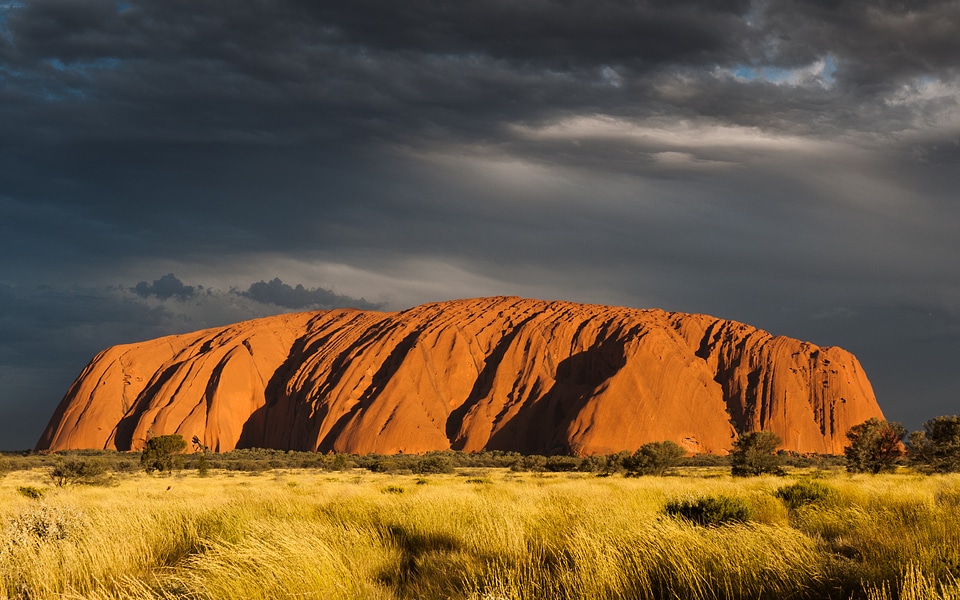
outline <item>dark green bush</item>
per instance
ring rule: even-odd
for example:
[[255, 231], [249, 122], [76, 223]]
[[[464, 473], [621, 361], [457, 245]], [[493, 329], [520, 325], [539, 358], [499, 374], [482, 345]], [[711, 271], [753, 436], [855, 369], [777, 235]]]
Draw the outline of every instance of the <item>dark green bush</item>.
[[131, 473], [136, 471], [136, 463], [131, 460], [119, 460], [114, 462], [112, 466], [112, 470], [119, 473]]
[[802, 506], [813, 504], [819, 504], [824, 502], [836, 495], [836, 490], [825, 482], [804, 479], [794, 484], [781, 487], [774, 492], [774, 495], [779, 498], [791, 509], [796, 509]]
[[239, 460], [228, 461], [226, 469], [234, 471], [238, 471], [252, 473], [262, 473], [270, 468], [267, 462], [250, 459], [243, 459]]
[[544, 466], [545, 470], [552, 472], [569, 472], [578, 470], [581, 463], [581, 459], [573, 456], [555, 455], [547, 458]]
[[465, 483], [476, 484], [481, 484], [486, 485], [494, 483], [490, 478], [486, 477], [475, 477], [473, 478], [467, 478]]
[[905, 428], [899, 423], [884, 420], [874, 417], [851, 428], [846, 434], [850, 445], [844, 449], [848, 471], [877, 474], [895, 469], [897, 460], [904, 454], [902, 440], [906, 433]]
[[452, 473], [455, 471], [453, 461], [450, 457], [442, 455], [432, 455], [420, 458], [414, 466], [413, 471], [419, 474], [429, 474]]
[[58, 460], [49, 474], [58, 488], [71, 484], [100, 485], [107, 483], [107, 466], [101, 461], [97, 459], [74, 459], [70, 460]]
[[685, 519], [702, 526], [716, 526], [733, 523], [740, 523], [749, 521], [753, 515], [753, 509], [745, 500], [735, 497], [720, 495], [716, 496], [706, 496], [693, 499], [688, 498], [675, 500], [666, 504], [665, 511], [668, 515]]
[[206, 451], [200, 451], [197, 460], [197, 469], [199, 477], [207, 477], [209, 474], [209, 467], [208, 460], [206, 455]]
[[546, 469], [547, 457], [540, 455], [527, 455], [519, 458], [510, 466], [511, 470], [520, 472], [521, 471], [542, 472]]
[[731, 456], [732, 460], [731, 472], [733, 476], [745, 477], [750, 476], [758, 476], [764, 474], [783, 475], [784, 471], [781, 466], [783, 457], [775, 453], [777, 448], [782, 442], [781, 438], [772, 431], [757, 431], [740, 436], [735, 443]]
[[383, 473], [396, 472], [401, 468], [399, 463], [395, 460], [384, 458], [379, 458], [370, 463], [367, 468], [372, 472]]
[[140, 463], [147, 473], [154, 471], [169, 472], [182, 467], [182, 459], [180, 455], [187, 447], [186, 441], [178, 434], [155, 436], [149, 440], [141, 455]]
[[681, 465], [692, 467], [731, 467], [731, 455], [723, 456], [712, 454], [699, 453], [685, 458], [681, 461]]
[[26, 497], [34, 499], [42, 499], [45, 494], [45, 489], [32, 486], [19, 486], [17, 489], [18, 493]]
[[632, 455], [629, 451], [624, 450], [617, 453], [603, 456], [596, 456], [588, 457], [591, 459], [589, 463], [586, 459], [580, 470], [586, 470], [585, 465], [589, 465], [589, 470], [603, 476], [607, 476], [624, 471], [623, 462]]
[[685, 450], [675, 442], [669, 441], [645, 443], [632, 455], [622, 460], [628, 476], [653, 475], [663, 475], [670, 469], [678, 465], [686, 454]]
[[960, 472], [960, 416], [939, 416], [923, 423], [924, 431], [912, 432], [909, 438], [910, 445], [908, 454], [911, 464], [921, 472], [930, 473], [941, 473]]

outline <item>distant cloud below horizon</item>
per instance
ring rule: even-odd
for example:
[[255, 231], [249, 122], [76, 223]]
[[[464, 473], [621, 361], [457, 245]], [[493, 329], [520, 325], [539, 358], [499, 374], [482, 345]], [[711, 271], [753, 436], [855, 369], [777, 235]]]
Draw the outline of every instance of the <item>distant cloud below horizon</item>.
[[841, 345], [860, 356], [888, 415], [917, 428], [924, 418], [959, 410], [960, 312], [960, 4], [952, 0], [809, 2], [790, 0], [556, 0], [399, 3], [281, 0], [225, 6], [222, 2], [24, 0], [0, 3], [0, 368], [0, 436], [26, 445], [90, 355], [107, 345], [282, 311], [350, 304], [396, 310], [427, 301], [505, 294], [707, 313], [818, 343]]

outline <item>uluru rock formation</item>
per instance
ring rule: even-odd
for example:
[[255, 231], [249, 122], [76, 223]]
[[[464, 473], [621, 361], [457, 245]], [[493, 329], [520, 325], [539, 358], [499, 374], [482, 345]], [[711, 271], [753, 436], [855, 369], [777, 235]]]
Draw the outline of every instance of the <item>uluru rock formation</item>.
[[502, 297], [432, 303], [396, 313], [339, 310], [283, 315], [106, 349], [93, 359], [70, 388], [36, 446], [40, 449], [92, 448], [138, 450], [151, 435], [178, 433], [220, 451], [249, 447], [365, 453], [421, 453], [433, 450], [513, 450], [528, 453], [612, 453], [654, 441], [673, 440], [692, 452], [726, 454], [740, 431], [773, 430], [784, 440], [783, 448], [800, 452], [841, 453], [849, 427], [882, 414], [858, 359], [844, 350], [776, 336], [744, 324], [701, 315]]

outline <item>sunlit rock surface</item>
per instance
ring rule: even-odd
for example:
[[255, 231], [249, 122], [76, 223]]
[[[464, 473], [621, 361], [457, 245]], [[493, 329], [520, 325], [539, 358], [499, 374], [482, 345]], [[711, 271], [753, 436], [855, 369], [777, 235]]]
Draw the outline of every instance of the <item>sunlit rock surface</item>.
[[612, 453], [654, 441], [673, 440], [692, 452], [726, 454], [740, 431], [771, 430], [783, 437], [785, 449], [802, 452], [841, 453], [849, 427], [882, 414], [866, 376], [853, 354], [771, 334], [744, 324], [701, 315], [502, 297], [432, 303], [396, 313], [344, 310], [282, 315], [107, 349], [94, 358], [70, 388], [36, 446], [40, 449], [100, 448], [137, 451], [151, 435], [178, 433], [220, 451], [249, 447], [388, 454], [450, 449], [469, 451], [496, 449], [536, 453]]

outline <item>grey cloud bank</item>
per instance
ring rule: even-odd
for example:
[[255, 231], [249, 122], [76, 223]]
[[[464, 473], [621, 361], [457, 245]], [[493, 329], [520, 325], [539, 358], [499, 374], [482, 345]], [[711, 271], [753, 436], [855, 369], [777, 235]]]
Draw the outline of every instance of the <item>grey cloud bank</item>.
[[504, 293], [715, 314], [821, 344], [841, 345], [860, 356], [886, 414], [914, 429], [934, 415], [958, 413], [960, 345], [960, 6], [955, 2], [470, 2], [308, 2], [216, 3], [37, 0], [0, 2], [0, 448], [30, 448], [69, 383], [96, 351], [111, 345], [283, 311], [347, 305], [400, 309], [423, 301]]

